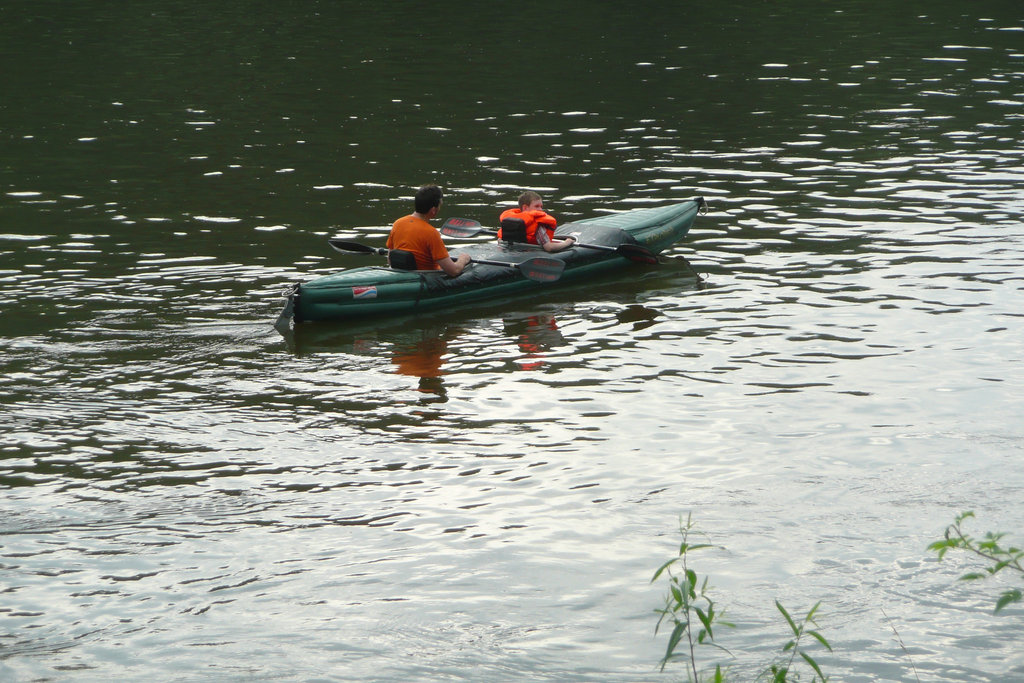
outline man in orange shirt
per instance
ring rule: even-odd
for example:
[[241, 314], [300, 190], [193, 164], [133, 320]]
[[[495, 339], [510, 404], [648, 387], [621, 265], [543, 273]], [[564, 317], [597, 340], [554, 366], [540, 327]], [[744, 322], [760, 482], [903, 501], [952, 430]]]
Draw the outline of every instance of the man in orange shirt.
[[414, 203], [415, 212], [395, 221], [386, 243], [387, 249], [408, 251], [415, 256], [417, 270], [442, 270], [448, 275], [454, 277], [460, 274], [471, 261], [469, 254], [461, 254], [455, 259], [451, 258], [438, 231], [428, 221], [437, 216], [443, 200], [443, 193], [440, 187], [432, 184], [421, 187], [416, 193]]

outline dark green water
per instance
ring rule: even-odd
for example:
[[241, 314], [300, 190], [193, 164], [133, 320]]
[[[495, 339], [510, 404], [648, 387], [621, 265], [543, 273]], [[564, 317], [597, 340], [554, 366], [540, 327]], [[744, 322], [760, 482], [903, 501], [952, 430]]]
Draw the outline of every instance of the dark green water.
[[[1024, 239], [1024, 12], [1018, 3], [881, 3], [750, 2], [634, 8], [590, 3], [414, 5], [410, 3], [20, 3], [0, 8], [0, 660], [0, 680], [654, 680], [666, 637], [652, 633], [663, 590], [648, 579], [677, 548], [677, 519], [689, 511], [722, 549], [699, 559], [736, 628], [722, 636], [736, 680], [750, 680], [786, 639], [773, 599], [800, 613], [821, 599], [820, 627], [836, 650], [817, 659], [836, 680], [1006, 681], [1024, 679], [1019, 608], [992, 617], [994, 597], [1014, 580], [967, 586], [955, 579], [976, 565], [966, 556], [935, 562], [925, 549], [960, 509], [977, 511], [977, 531], [1023, 529], [1021, 256]], [[424, 181], [446, 187], [445, 215], [492, 221], [522, 189], [538, 189], [561, 222], [705, 195], [712, 209], [656, 268], [637, 268], [615, 280], [413, 319], [307, 327], [286, 340], [271, 328], [289, 283], [367, 262], [326, 248], [331, 234], [377, 245]]]

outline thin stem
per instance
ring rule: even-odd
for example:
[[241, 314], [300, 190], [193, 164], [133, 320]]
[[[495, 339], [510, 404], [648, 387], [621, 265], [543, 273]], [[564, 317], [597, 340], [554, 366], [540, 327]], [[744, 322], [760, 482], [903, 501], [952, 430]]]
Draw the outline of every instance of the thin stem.
[[[690, 574], [688, 570], [687, 557], [685, 552], [682, 556], [683, 576], [686, 577], [684, 588], [688, 589], [683, 591], [685, 608], [686, 630], [686, 634], [690, 655], [690, 664], [695, 683], [699, 680], [696, 663], [696, 659], [695, 650], [692, 633], [692, 625], [690, 603], [689, 578]], [[686, 528], [683, 531], [683, 542], [687, 544], [688, 538], [688, 534], [691, 527], [691, 517], [688, 517]]]
[[907, 656], [915, 676], [915, 679], [920, 683], [920, 679], [915, 664], [900, 635], [885, 611], [884, 608], [880, 608], [886, 620], [893, 632], [901, 648]]

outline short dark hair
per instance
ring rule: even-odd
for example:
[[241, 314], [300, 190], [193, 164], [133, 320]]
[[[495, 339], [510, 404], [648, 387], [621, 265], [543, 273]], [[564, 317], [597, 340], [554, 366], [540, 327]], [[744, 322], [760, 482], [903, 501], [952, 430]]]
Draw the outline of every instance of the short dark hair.
[[543, 198], [536, 192], [534, 191], [526, 191], [519, 196], [518, 201], [520, 207], [529, 205], [538, 200]]
[[442, 189], [438, 186], [433, 184], [430, 184], [420, 187], [415, 196], [415, 211], [418, 213], [426, 213], [435, 207], [439, 207], [442, 201], [443, 195]]

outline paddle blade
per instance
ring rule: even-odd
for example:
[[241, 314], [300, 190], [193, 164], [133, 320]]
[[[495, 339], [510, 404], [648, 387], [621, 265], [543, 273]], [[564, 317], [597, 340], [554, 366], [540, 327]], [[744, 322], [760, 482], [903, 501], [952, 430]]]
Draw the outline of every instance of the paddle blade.
[[332, 238], [327, 241], [331, 247], [338, 251], [346, 253], [373, 254], [377, 254], [382, 255], [387, 254], [388, 249], [373, 247], [354, 242], [350, 242]]
[[477, 221], [463, 218], [450, 218], [440, 227], [440, 232], [446, 236], [457, 237], [472, 237], [484, 232], [493, 232], [486, 229]]
[[291, 328], [291, 323], [294, 317], [294, 294], [299, 290], [297, 285], [287, 297], [286, 303], [273, 327], [283, 336], [287, 336]]
[[618, 246], [616, 250], [619, 254], [632, 261], [651, 265], [655, 265], [659, 263], [658, 256], [647, 248], [640, 245], [630, 244], [623, 244]]
[[536, 257], [523, 262], [519, 264], [519, 269], [522, 274], [529, 279], [540, 282], [551, 282], [556, 281], [560, 278], [565, 266], [565, 262], [559, 259], [540, 257]]
[[480, 259], [473, 259], [473, 263], [496, 266], [518, 270], [528, 279], [540, 282], [552, 282], [559, 279], [565, 267], [565, 262], [558, 259], [543, 257], [535, 257], [518, 263]]

